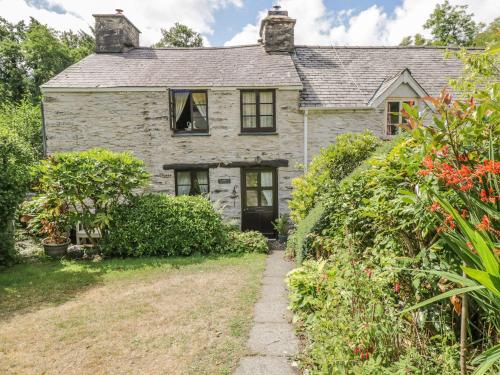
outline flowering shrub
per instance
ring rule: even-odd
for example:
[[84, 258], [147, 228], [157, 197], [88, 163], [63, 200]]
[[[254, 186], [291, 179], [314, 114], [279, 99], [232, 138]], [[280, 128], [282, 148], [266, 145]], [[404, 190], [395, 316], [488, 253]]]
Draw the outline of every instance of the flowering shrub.
[[[426, 98], [433, 109], [433, 124], [426, 125], [415, 109], [405, 105], [408, 132], [389, 149], [371, 158], [342, 181], [324, 185], [329, 187], [322, 195], [320, 215], [302, 236], [302, 245], [306, 257], [320, 259], [306, 261], [289, 275], [290, 303], [306, 339], [306, 346], [301, 363], [312, 374], [339, 373], [401, 373], [456, 374], [466, 362], [480, 373], [500, 362], [500, 349], [494, 332], [498, 332], [500, 303], [498, 253], [499, 215], [498, 159], [500, 148], [498, 105], [498, 83], [494, 82], [476, 92], [475, 100], [455, 101], [447, 91], [437, 98]], [[469, 307], [469, 337], [464, 338], [469, 347], [466, 361], [458, 361], [465, 353], [463, 341], [459, 346], [463, 306], [461, 294], [467, 292], [473, 297]], [[470, 360], [483, 349], [484, 353]]]

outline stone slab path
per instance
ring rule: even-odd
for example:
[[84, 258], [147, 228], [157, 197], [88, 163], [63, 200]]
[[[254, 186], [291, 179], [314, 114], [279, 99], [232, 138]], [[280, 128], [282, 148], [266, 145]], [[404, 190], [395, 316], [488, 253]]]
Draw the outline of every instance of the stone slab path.
[[247, 345], [250, 352], [248, 356], [241, 359], [234, 375], [293, 375], [298, 374], [292, 365], [291, 357], [298, 353], [298, 340], [295, 335], [291, 323], [291, 314], [287, 309], [287, 292], [284, 280], [286, 275], [294, 266], [293, 262], [284, 259], [284, 251], [274, 250], [268, 257], [262, 281], [262, 293], [261, 297], [254, 307], [254, 322]]

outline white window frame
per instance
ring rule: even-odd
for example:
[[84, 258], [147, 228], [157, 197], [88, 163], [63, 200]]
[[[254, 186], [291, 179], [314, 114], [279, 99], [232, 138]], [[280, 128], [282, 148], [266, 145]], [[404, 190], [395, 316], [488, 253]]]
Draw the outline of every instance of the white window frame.
[[[398, 128], [396, 134], [389, 134], [389, 126], [397, 126], [403, 124], [403, 118], [401, 112], [403, 108], [403, 103], [413, 101], [415, 106], [418, 108], [420, 107], [420, 102], [418, 98], [412, 97], [393, 97], [385, 99], [384, 120], [384, 127], [385, 125], [384, 134], [386, 136], [394, 136], [400, 133]], [[389, 124], [389, 112], [388, 108], [390, 102], [399, 102], [400, 110], [397, 124]]]

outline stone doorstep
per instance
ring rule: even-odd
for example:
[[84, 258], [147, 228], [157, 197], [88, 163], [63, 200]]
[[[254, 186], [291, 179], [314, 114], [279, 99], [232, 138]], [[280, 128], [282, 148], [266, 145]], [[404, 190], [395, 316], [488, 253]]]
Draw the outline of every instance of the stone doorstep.
[[283, 357], [259, 356], [254, 356], [250, 357], [245, 357], [241, 359], [238, 367], [234, 375], [296, 375], [297, 373], [292, 367], [291, 363], [287, 358]]

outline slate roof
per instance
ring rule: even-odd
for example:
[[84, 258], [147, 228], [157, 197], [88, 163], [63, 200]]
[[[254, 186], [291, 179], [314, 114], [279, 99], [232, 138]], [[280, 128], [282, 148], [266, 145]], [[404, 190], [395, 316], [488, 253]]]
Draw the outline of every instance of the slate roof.
[[139, 48], [123, 53], [103, 53], [91, 55], [71, 66], [44, 84], [41, 88], [88, 88], [137, 87], [247, 87], [264, 86], [303, 86], [289, 54], [267, 54], [262, 45], [248, 45], [248, 46], [204, 48], [167, 48], [163, 49]]
[[101, 88], [161, 87], [279, 87], [286, 86], [303, 87], [300, 106], [304, 108], [369, 108], [370, 99], [397, 78], [399, 73], [407, 69], [422, 88], [431, 95], [438, 95], [450, 78], [459, 77], [463, 65], [455, 58], [445, 58], [445, 47], [350, 47], [328, 46], [296, 46], [293, 54], [267, 54], [261, 44], [230, 47], [180, 48], [153, 49], [141, 47], [125, 53], [104, 53], [91, 55], [71, 66], [42, 86], [42, 88], [84, 89]]
[[462, 71], [462, 64], [455, 58], [445, 58], [445, 48], [431, 47], [368, 47], [296, 46], [293, 58], [305, 89], [301, 92], [301, 107], [334, 108], [367, 108], [370, 100], [380, 89], [381, 85], [390, 85], [392, 78], [397, 79], [397, 74], [406, 69], [410, 70], [413, 77], [429, 95], [437, 95], [446, 86], [449, 79], [458, 77]]

